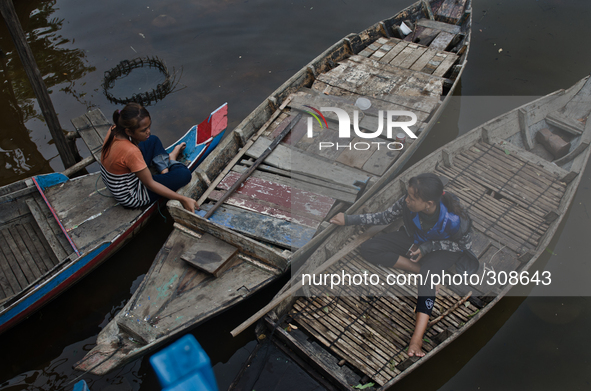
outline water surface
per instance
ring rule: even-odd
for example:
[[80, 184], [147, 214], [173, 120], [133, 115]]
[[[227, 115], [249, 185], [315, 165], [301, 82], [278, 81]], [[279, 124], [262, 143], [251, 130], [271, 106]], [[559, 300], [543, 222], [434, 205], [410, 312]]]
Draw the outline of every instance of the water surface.
[[[229, 128], [235, 126], [293, 73], [343, 36], [363, 29], [409, 5], [408, 0], [373, 1], [343, 0], [277, 1], [265, 0], [137, 1], [16, 1], [16, 6], [64, 129], [73, 130], [68, 121], [89, 109], [99, 108], [108, 116], [119, 107], [108, 102], [102, 91], [103, 73], [123, 60], [143, 56], [158, 56], [180, 75], [176, 91], [150, 108], [154, 131], [168, 145], [224, 102], [229, 102]], [[591, 4], [583, 0], [529, 0], [509, 1], [475, 0], [472, 46], [460, 88], [444, 116], [417, 153], [415, 161], [474, 126], [501, 113], [487, 107], [477, 111], [470, 104], [475, 96], [540, 96], [571, 85], [590, 72], [591, 54], [584, 42], [591, 34]], [[400, 383], [400, 388], [462, 390], [533, 389], [589, 389], [589, 360], [584, 349], [591, 320], [590, 297], [506, 298], [455, 343]], [[0, 336], [0, 390], [70, 390], [78, 375], [87, 380], [93, 390], [160, 390], [146, 357], [102, 377], [83, 375], [70, 369], [92, 347], [99, 332], [132, 295], [171, 229], [171, 219], [158, 216], [137, 238], [81, 282], [14, 329]], [[36, 174], [63, 169], [4, 25], [0, 24], [1, 73], [0, 106], [3, 114], [0, 129], [0, 185]], [[270, 299], [282, 284], [276, 284], [257, 296], [192, 331], [211, 358], [221, 390], [227, 387], [254, 345], [252, 328], [233, 340], [228, 332]], [[591, 170], [586, 171], [568, 216], [548, 252], [536, 265], [573, 280], [573, 285], [588, 284], [587, 245], [590, 225], [589, 207]], [[138, 74], [116, 86], [122, 93], [149, 88], [159, 76]], [[89, 153], [79, 141], [82, 156]]]

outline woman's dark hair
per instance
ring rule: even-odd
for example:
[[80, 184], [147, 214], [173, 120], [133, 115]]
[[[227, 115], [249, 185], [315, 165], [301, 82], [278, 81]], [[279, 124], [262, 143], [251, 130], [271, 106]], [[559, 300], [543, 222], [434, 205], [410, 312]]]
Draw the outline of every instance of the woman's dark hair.
[[436, 175], [432, 173], [425, 173], [412, 177], [409, 181], [409, 188], [413, 188], [415, 192], [413, 195], [424, 201], [433, 201], [436, 205], [441, 201], [450, 212], [461, 217], [467, 217], [466, 213], [461, 206], [458, 198], [449, 192], [444, 192], [444, 186], [440, 178]]
[[140, 127], [140, 122], [146, 118], [150, 118], [150, 115], [146, 108], [139, 104], [133, 102], [128, 104], [121, 110], [115, 110], [113, 114], [113, 122], [115, 126], [112, 130], [103, 148], [101, 158], [107, 157], [114, 138], [117, 135], [123, 137], [128, 137], [124, 130], [128, 129], [133, 132]]

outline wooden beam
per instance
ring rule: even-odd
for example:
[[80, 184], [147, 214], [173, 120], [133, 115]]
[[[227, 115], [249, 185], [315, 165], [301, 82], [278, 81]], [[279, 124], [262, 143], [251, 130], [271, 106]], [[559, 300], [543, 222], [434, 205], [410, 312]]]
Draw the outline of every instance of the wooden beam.
[[57, 148], [65, 168], [68, 168], [77, 163], [74, 154], [68, 145], [49, 95], [48, 91], [30, 48], [26, 40], [26, 37], [16, 13], [12, 0], [0, 0], [0, 11], [5, 21], [18, 53], [22, 64], [28, 77], [46, 122]]

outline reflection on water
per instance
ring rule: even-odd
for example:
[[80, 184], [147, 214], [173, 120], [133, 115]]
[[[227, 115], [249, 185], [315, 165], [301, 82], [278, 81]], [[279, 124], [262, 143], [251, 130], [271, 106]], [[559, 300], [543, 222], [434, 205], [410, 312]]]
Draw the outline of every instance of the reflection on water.
[[[38, 147], [30, 138], [27, 123], [34, 119], [42, 121], [44, 116], [36, 106], [35, 96], [6, 27], [3, 23], [0, 29], [0, 47], [3, 53], [0, 63], [0, 107], [2, 107], [3, 119], [0, 129], [0, 186], [29, 176], [52, 171], [46, 159], [39, 152]], [[93, 105], [85, 100], [85, 94], [76, 92], [76, 81], [88, 73], [95, 71], [95, 67], [87, 65], [84, 50], [68, 48], [69, 39], [59, 34], [65, 20], [55, 16], [57, 1], [53, 1], [18, 2], [15, 6], [31, 49], [36, 59], [44, 81], [49, 91], [56, 87], [73, 97], [88, 108]]]
[[[349, 32], [359, 31], [410, 4], [411, 0], [298, 0], [290, 1], [256, 0], [143, 1], [16, 1], [16, 9], [29, 38], [64, 129], [72, 130], [69, 120], [96, 106], [108, 116], [118, 107], [109, 103], [101, 91], [102, 75], [121, 61], [149, 55], [164, 59], [169, 68], [184, 69], [178, 90], [150, 108], [154, 131], [167, 145], [183, 134], [189, 127], [227, 100], [230, 108], [229, 128], [235, 126], [259, 103], [302, 66]], [[100, 378], [75, 372], [70, 367], [92, 347], [100, 329], [124, 306], [171, 230], [171, 219], [158, 217], [123, 250], [73, 288], [14, 329], [0, 336], [0, 390], [70, 390], [79, 375], [89, 382], [93, 390], [160, 390], [146, 357]], [[474, 29], [469, 61], [456, 99], [414, 157], [415, 161], [466, 131], [464, 121], [471, 121], [470, 96], [540, 95], [570, 86], [590, 71], [591, 51], [582, 50], [582, 40], [573, 38], [591, 36], [591, 3], [584, 0], [547, 0], [500, 3], [492, 0], [474, 1]], [[404, 387], [427, 389], [558, 389], [550, 374], [558, 372], [564, 388], [589, 387], [581, 374], [588, 366], [581, 349], [575, 354], [566, 354], [568, 347], [586, 340], [591, 312], [588, 298], [534, 299], [507, 298], [497, 306], [454, 344], [403, 381]], [[42, 120], [4, 24], [0, 23], [0, 48], [7, 56], [1, 59], [0, 100], [3, 115], [0, 130], [0, 185], [38, 173], [62, 169]], [[279, 288], [280, 284], [192, 331], [211, 358], [221, 389], [228, 385], [253, 346], [252, 328], [233, 340], [228, 332], [268, 301]], [[589, 268], [581, 243], [588, 242], [591, 172], [588, 168], [562, 234], [551, 244], [554, 255], [547, 253], [540, 266], [588, 284]], [[123, 80], [120, 93], [152, 83], [152, 76], [137, 81]], [[83, 156], [89, 153], [79, 144]]]

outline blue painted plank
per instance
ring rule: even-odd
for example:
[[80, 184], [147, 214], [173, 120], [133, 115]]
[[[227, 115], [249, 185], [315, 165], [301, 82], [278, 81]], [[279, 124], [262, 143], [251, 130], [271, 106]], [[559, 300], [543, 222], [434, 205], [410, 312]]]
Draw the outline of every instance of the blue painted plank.
[[[306, 244], [313, 236], [317, 229], [315, 229], [299, 225], [292, 222], [229, 206], [225, 205], [216, 210], [209, 220], [217, 224], [222, 225], [251, 237], [260, 238], [265, 241], [285, 247], [299, 248]], [[212, 206], [205, 203], [197, 213], [203, 217]]]

